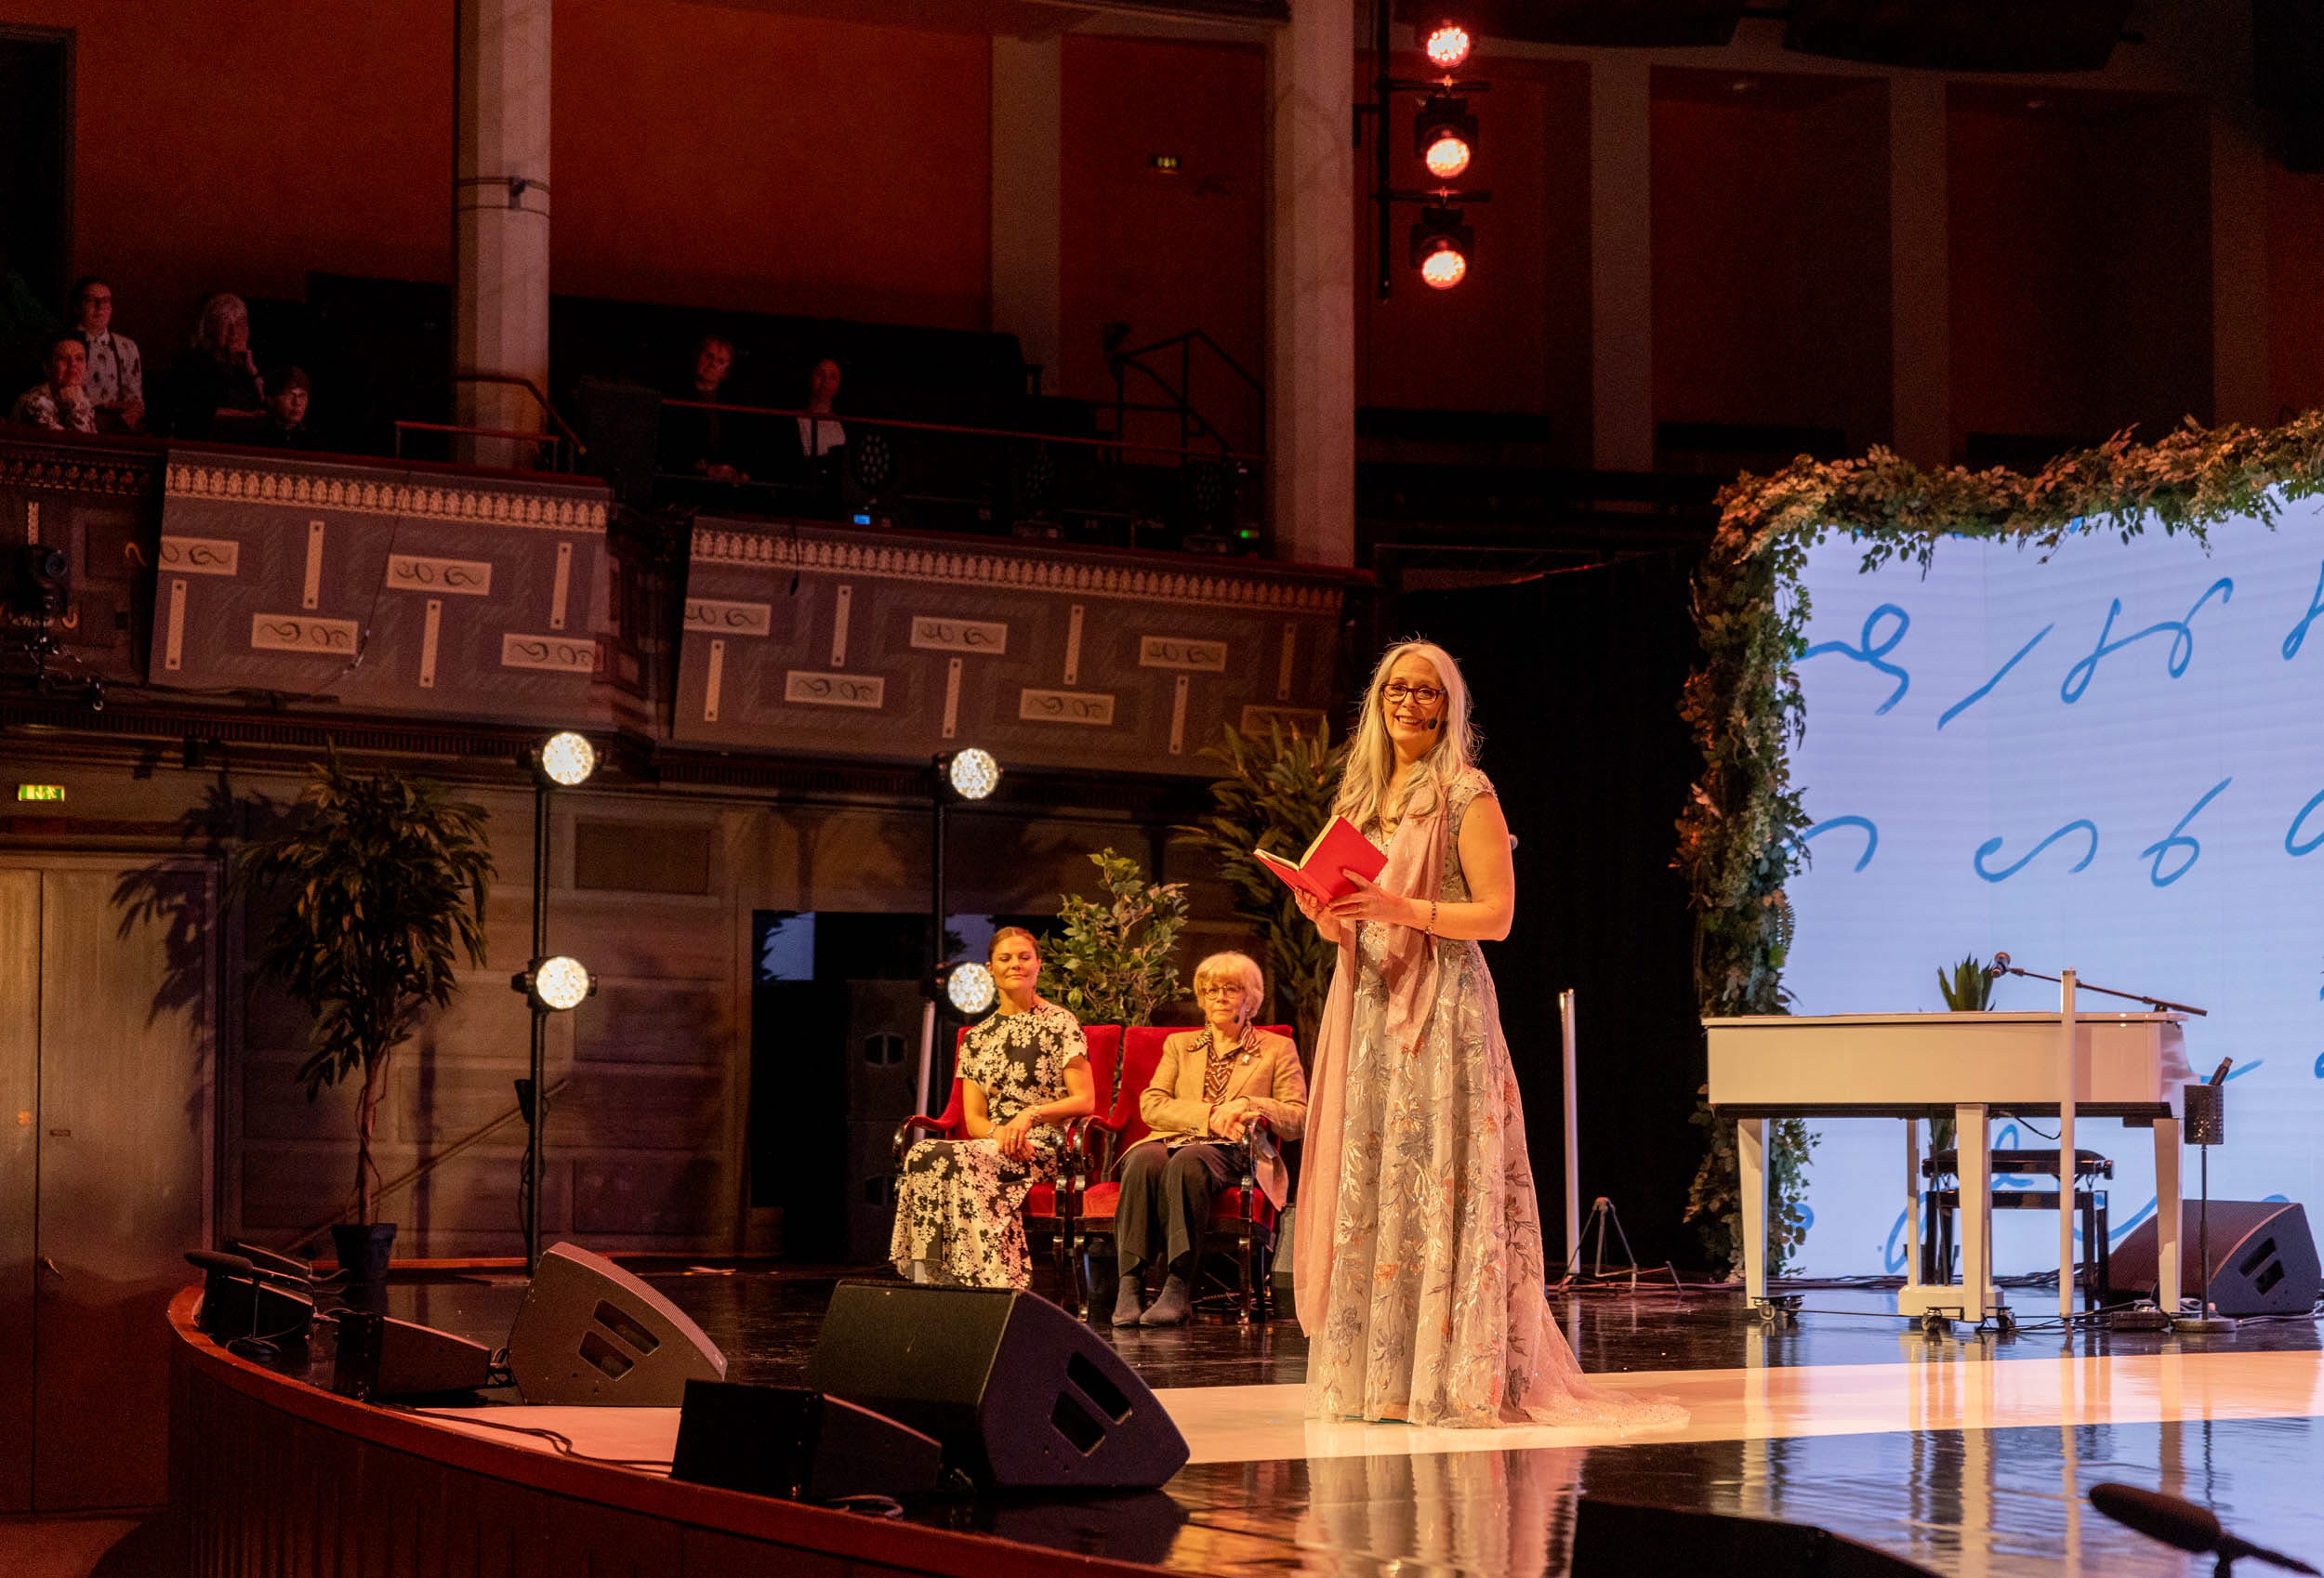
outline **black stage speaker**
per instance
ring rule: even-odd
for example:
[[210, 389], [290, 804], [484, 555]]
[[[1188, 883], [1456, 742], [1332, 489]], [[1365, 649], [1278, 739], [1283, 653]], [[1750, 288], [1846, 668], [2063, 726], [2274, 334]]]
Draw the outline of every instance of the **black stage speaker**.
[[671, 1479], [793, 1500], [824, 1501], [866, 1494], [895, 1496], [931, 1493], [945, 1487], [947, 1478], [937, 1440], [884, 1415], [820, 1391], [692, 1379], [686, 1383]]
[[835, 1291], [805, 1376], [807, 1386], [889, 1415], [940, 1440], [947, 1464], [993, 1487], [1158, 1488], [1187, 1462], [1187, 1443], [1151, 1392], [1109, 1347], [1067, 1311], [1034, 1295], [1013, 1291], [843, 1281]]
[[186, 1254], [186, 1260], [205, 1271], [204, 1295], [196, 1316], [197, 1328], [221, 1344], [250, 1340], [270, 1343], [305, 1340], [313, 1320], [315, 1306], [301, 1283], [291, 1278], [273, 1276], [258, 1269], [247, 1256], [195, 1250]]
[[[2221, 1315], [2234, 1317], [2309, 1312], [2318, 1297], [2320, 1282], [2317, 1250], [2302, 1205], [2289, 1202], [2213, 1201], [2209, 1204], [2212, 1281], [2205, 1298]], [[2135, 1227], [2111, 1253], [2110, 1280], [2113, 1288], [2153, 1294], [2158, 1285], [2158, 1224], [2152, 1217]], [[2182, 1291], [2192, 1296], [2200, 1278], [2200, 1203], [2183, 1200], [2180, 1238]]]
[[491, 1384], [491, 1351], [482, 1345], [443, 1331], [403, 1320], [386, 1318], [381, 1322], [378, 1372], [373, 1393], [385, 1398], [480, 1390]]
[[1812, 1525], [1697, 1511], [1629, 1505], [1583, 1497], [1577, 1504], [1570, 1578], [1636, 1578], [1639, 1573], [1686, 1572], [1750, 1574], [1752, 1578], [1934, 1578], [1931, 1570]]
[[722, 1354], [692, 1321], [662, 1295], [603, 1257], [561, 1242], [544, 1253], [512, 1328], [508, 1344], [510, 1371], [525, 1403], [666, 1407], [680, 1406], [687, 1380], [722, 1380], [726, 1366]]

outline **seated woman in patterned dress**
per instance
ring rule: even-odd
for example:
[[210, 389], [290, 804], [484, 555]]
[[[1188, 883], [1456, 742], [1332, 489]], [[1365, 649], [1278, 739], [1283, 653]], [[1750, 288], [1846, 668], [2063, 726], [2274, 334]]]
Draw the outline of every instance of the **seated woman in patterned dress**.
[[921, 1140], [907, 1153], [900, 1181], [890, 1256], [899, 1271], [917, 1282], [1023, 1289], [1029, 1285], [1026, 1248], [1019, 1211], [1032, 1184], [1057, 1176], [1066, 1121], [1095, 1111], [1094, 1085], [1080, 1027], [1071, 1014], [1037, 996], [1038, 944], [1030, 933], [1013, 926], [996, 932], [987, 958], [999, 997], [996, 1010], [967, 1032], [957, 1072], [962, 1084], [965, 1138]]

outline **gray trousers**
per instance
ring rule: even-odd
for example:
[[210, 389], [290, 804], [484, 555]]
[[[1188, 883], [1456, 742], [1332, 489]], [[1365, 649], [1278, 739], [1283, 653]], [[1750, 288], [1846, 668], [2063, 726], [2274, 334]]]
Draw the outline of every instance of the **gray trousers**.
[[1217, 1192], [1240, 1176], [1244, 1164], [1241, 1145], [1193, 1142], [1169, 1151], [1158, 1142], [1139, 1144], [1127, 1154], [1120, 1167], [1120, 1191], [1115, 1225], [1118, 1266], [1123, 1276], [1134, 1275], [1141, 1267], [1159, 1261], [1182, 1274], [1190, 1274], [1201, 1249], [1207, 1221]]

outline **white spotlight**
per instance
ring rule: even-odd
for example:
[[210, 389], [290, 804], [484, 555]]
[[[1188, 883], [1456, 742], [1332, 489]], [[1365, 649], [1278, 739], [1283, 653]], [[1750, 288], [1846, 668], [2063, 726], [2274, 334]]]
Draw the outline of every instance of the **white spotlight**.
[[988, 796], [996, 790], [1001, 769], [992, 754], [979, 747], [968, 747], [942, 759], [942, 771], [951, 789], [963, 799], [980, 800]]
[[571, 1010], [595, 992], [594, 980], [585, 967], [570, 956], [555, 956], [539, 961], [531, 971], [531, 993], [541, 1006], [553, 1011]]
[[946, 996], [953, 1006], [964, 1015], [979, 1015], [990, 1008], [996, 1001], [997, 993], [993, 977], [985, 966], [971, 962], [960, 962], [950, 967], [945, 982]]
[[591, 778], [597, 764], [597, 754], [589, 740], [577, 732], [567, 730], [553, 735], [539, 747], [537, 759], [540, 771], [552, 782], [564, 787], [577, 786]]

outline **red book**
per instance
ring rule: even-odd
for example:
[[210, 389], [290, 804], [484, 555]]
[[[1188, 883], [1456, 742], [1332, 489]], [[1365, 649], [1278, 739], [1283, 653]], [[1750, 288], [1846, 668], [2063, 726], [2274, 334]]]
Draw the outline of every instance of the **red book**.
[[1342, 872], [1353, 871], [1368, 882], [1376, 881], [1386, 862], [1386, 854], [1368, 840], [1344, 817], [1333, 816], [1295, 864], [1265, 849], [1254, 849], [1253, 854], [1287, 885], [1328, 903], [1355, 891], [1355, 886]]

